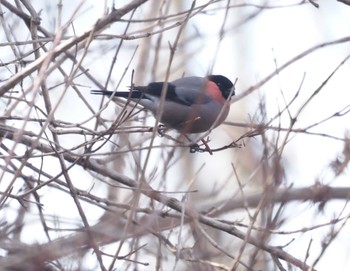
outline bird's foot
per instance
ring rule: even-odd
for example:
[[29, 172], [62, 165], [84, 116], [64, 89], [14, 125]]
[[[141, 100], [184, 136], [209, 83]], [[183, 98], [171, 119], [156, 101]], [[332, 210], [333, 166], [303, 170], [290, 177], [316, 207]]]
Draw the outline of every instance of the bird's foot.
[[164, 136], [166, 131], [167, 131], [167, 127], [165, 125], [161, 124], [159, 124], [157, 130], [160, 137], [163, 137]]
[[203, 152], [205, 151], [201, 148], [200, 149], [200, 145], [196, 143], [191, 145], [190, 146], [190, 153]]
[[[197, 143], [190, 145], [190, 153], [192, 153], [201, 152], [199, 153], [207, 152], [211, 155], [213, 154], [208, 144], [210, 141], [209, 137], [206, 139], [201, 139], [202, 144], [197, 144]], [[201, 147], [205, 146], [204, 147], [204, 148]]]

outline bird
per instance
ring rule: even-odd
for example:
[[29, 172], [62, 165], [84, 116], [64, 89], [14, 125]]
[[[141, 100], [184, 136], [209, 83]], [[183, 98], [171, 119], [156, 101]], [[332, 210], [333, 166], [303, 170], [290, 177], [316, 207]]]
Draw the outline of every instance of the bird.
[[[184, 77], [167, 83], [166, 88], [165, 100], [163, 104], [162, 114], [159, 121], [167, 128], [174, 129], [184, 134], [194, 134], [206, 132], [219, 126], [226, 118], [229, 112], [231, 97], [235, 95], [235, 88], [233, 83], [226, 77], [222, 75], [209, 75], [205, 77], [194, 76]], [[152, 82], [145, 86], [132, 86], [129, 91], [91, 90], [92, 94], [114, 97], [119, 97], [129, 99], [141, 105], [146, 109], [151, 111], [156, 118], [161, 102], [161, 97], [165, 82]]]

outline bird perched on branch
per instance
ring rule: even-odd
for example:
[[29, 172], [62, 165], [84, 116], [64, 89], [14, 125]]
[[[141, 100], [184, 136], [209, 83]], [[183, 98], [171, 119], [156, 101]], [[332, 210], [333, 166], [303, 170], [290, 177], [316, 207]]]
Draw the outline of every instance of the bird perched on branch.
[[[94, 94], [126, 98], [131, 100], [143, 106], [152, 112], [155, 117], [161, 113], [160, 121], [168, 128], [173, 128], [184, 134], [205, 132], [219, 126], [226, 118], [229, 112], [230, 105], [229, 101], [235, 93], [234, 85], [227, 77], [220, 75], [209, 75], [205, 77], [185, 77], [167, 83], [166, 88], [164, 87], [165, 82], [153, 82], [145, 86], [134, 86], [130, 88], [131, 91], [125, 92], [101, 90], [94, 90], [90, 93]], [[163, 105], [161, 101], [163, 88], [165, 91]]]

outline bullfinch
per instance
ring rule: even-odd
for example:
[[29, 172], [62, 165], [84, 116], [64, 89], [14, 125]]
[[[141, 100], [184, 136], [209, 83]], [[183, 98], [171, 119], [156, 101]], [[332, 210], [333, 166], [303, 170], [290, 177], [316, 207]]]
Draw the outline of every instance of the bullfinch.
[[[184, 134], [205, 132], [219, 126], [226, 118], [229, 112], [230, 105], [229, 101], [234, 94], [234, 85], [227, 77], [220, 75], [209, 75], [205, 77], [198, 77], [194, 76], [181, 78], [167, 83], [167, 86], [163, 110], [160, 120], [167, 128], [172, 128]], [[153, 82], [145, 86], [136, 86], [130, 87], [131, 91], [123, 92], [116, 92], [104, 90], [92, 90], [91, 93], [94, 94], [126, 98], [131, 100], [141, 105], [152, 112], [156, 117], [161, 103], [161, 95], [165, 82]]]

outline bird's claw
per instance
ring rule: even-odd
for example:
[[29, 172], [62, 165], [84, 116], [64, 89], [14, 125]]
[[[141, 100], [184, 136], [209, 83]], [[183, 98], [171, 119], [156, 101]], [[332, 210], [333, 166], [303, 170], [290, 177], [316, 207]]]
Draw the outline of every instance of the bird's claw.
[[[213, 154], [208, 144], [210, 141], [209, 136], [206, 140], [202, 139], [201, 140], [202, 143], [200, 147], [200, 145], [196, 143], [191, 145], [190, 146], [190, 153], [195, 153], [197, 152], [202, 153], [207, 152], [211, 155]], [[205, 146], [203, 147], [205, 148], [201, 148], [201, 146]]]
[[160, 137], [163, 137], [167, 128], [166, 127], [165, 125], [161, 124], [159, 124], [157, 130]]
[[198, 151], [199, 149], [199, 145], [197, 144], [192, 144], [194, 145], [190, 145], [190, 153], [194, 153]]
[[205, 151], [204, 149], [200, 148], [199, 144], [192, 144], [194, 145], [190, 145], [190, 153], [194, 153], [199, 152], [201, 153]]

